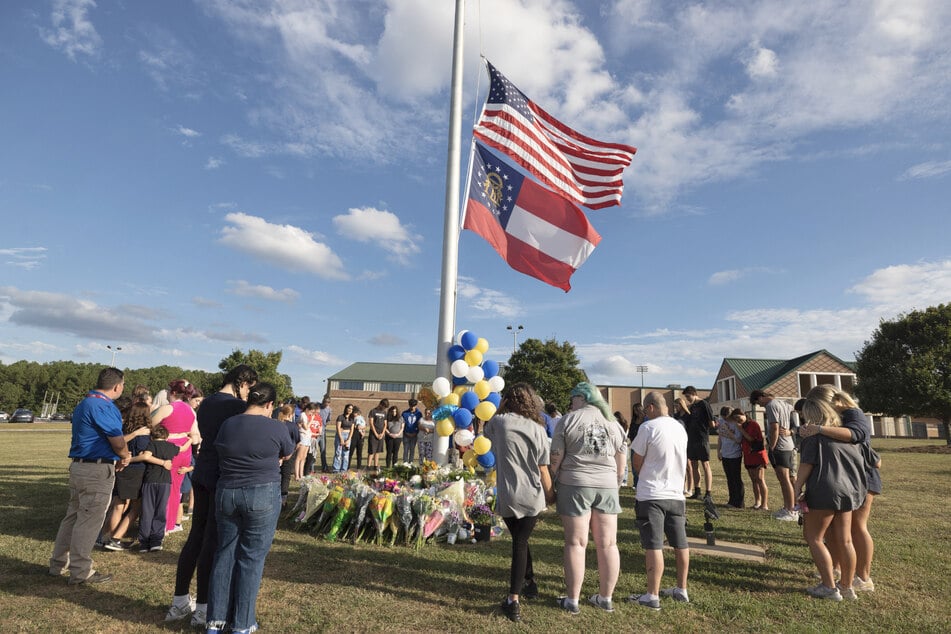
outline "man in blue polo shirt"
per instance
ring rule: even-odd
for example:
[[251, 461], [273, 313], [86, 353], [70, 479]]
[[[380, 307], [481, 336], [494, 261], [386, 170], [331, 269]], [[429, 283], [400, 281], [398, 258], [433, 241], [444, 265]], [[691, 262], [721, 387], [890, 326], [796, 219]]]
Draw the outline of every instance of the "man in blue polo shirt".
[[71, 459], [69, 482], [70, 497], [66, 514], [60, 525], [50, 561], [49, 574], [59, 577], [68, 569], [70, 585], [105, 582], [111, 579], [111, 575], [93, 570], [91, 554], [110, 502], [116, 471], [120, 471], [130, 463], [131, 455], [123, 436], [121, 414], [113, 402], [124, 390], [123, 372], [115, 368], [106, 368], [100, 372], [96, 386], [74, 410], [72, 417], [72, 440], [69, 455]]

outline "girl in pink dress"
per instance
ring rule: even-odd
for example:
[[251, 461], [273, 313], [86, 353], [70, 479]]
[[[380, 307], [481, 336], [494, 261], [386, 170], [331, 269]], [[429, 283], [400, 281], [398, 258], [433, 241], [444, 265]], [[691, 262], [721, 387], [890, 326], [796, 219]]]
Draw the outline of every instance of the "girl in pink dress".
[[[188, 402], [196, 393], [196, 388], [186, 380], [180, 379], [170, 382], [167, 392], [169, 403], [158, 408], [151, 415], [153, 424], [165, 427], [169, 433], [168, 441], [180, 447], [186, 444], [196, 445], [201, 442], [195, 414]], [[185, 474], [179, 470], [189, 467], [191, 463], [192, 452], [190, 448], [181, 452], [173, 459], [171, 472], [172, 484], [168, 502], [166, 517], [166, 532], [172, 532], [176, 529], [181, 530], [178, 520], [178, 515], [181, 499], [181, 485]]]

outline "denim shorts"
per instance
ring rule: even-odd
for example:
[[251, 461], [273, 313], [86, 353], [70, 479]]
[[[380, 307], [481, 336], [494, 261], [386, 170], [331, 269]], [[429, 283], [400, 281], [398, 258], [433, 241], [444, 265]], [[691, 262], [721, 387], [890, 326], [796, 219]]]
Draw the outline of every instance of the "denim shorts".
[[606, 514], [620, 514], [622, 511], [619, 500], [619, 491], [618, 487], [606, 488], [587, 487], [562, 484], [558, 485], [556, 507], [558, 515], [569, 516], [582, 516], [593, 510]]
[[669, 544], [676, 549], [688, 548], [686, 533], [685, 500], [664, 499], [659, 500], [636, 501], [635, 505], [636, 517], [635, 522], [640, 534], [641, 545], [646, 550], [659, 550], [663, 548], [665, 534]]

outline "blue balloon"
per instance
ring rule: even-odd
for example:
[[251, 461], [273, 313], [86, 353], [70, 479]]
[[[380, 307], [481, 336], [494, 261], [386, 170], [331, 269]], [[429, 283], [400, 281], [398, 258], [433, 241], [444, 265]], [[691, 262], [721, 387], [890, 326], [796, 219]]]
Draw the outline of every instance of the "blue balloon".
[[456, 426], [459, 429], [466, 429], [470, 427], [473, 417], [473, 413], [468, 409], [461, 407], [454, 411], [452, 415]]
[[460, 341], [462, 347], [467, 351], [473, 349], [477, 345], [478, 341], [478, 336], [471, 331], [467, 331], [462, 337]]
[[501, 399], [500, 395], [496, 392], [492, 392], [483, 400], [491, 402], [498, 408], [500, 404]]
[[484, 360], [481, 366], [484, 372], [484, 378], [488, 379], [498, 375], [499, 369], [499, 365], [497, 361], [491, 360]]
[[457, 344], [450, 347], [448, 351], [448, 357], [451, 362], [464, 358], [466, 351], [462, 346]]
[[454, 377], [453, 375], [452, 379], [452, 383], [454, 386], [465, 385], [469, 382], [468, 381], [467, 377], [463, 376], [464, 377]]
[[494, 467], [496, 460], [493, 452], [490, 451], [486, 453], [478, 456], [477, 459], [478, 463], [483, 467], [487, 469]]
[[460, 407], [472, 411], [477, 407], [480, 401], [478, 396], [475, 392], [469, 391], [461, 395], [460, 400]]
[[459, 408], [453, 405], [443, 405], [438, 407], [432, 412], [433, 420], [438, 421], [452, 416], [454, 412]]

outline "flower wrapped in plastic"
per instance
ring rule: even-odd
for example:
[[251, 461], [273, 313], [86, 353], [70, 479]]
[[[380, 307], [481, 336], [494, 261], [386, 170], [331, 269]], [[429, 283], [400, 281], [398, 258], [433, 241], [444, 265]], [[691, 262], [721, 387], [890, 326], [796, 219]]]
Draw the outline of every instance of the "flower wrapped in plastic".
[[415, 497], [412, 503], [412, 508], [414, 517], [415, 531], [415, 546], [418, 550], [422, 545], [425, 539], [430, 534], [425, 534], [425, 525], [434, 508], [434, 500], [429, 494], [422, 494]]
[[337, 484], [330, 489], [322, 504], [320, 513], [314, 524], [314, 532], [318, 534], [323, 533], [336, 512], [337, 504], [344, 495], [345, 491], [341, 485]]
[[393, 494], [388, 491], [380, 491], [370, 501], [368, 508], [369, 513], [376, 531], [376, 541], [377, 545], [381, 545], [385, 531], [393, 514], [394, 508]]
[[354, 497], [356, 504], [355, 518], [352, 524], [351, 538], [351, 542], [355, 544], [358, 539], [362, 540], [368, 529], [373, 523], [369, 510], [370, 503], [377, 493], [370, 487], [364, 484], [359, 484], [354, 487]]
[[400, 538], [398, 541], [402, 544], [409, 545], [414, 525], [413, 505], [414, 495], [406, 489], [396, 498], [396, 513], [398, 521], [400, 525]]
[[335, 541], [341, 533], [345, 531], [348, 524], [353, 518], [355, 511], [355, 500], [351, 491], [345, 491], [338, 501], [336, 506], [336, 510], [331, 520], [329, 528], [325, 538], [330, 541]]
[[329, 489], [326, 483], [320, 479], [310, 477], [302, 480], [300, 497], [305, 497], [303, 509], [296, 520], [302, 528], [314, 515], [326, 499], [329, 493]]

